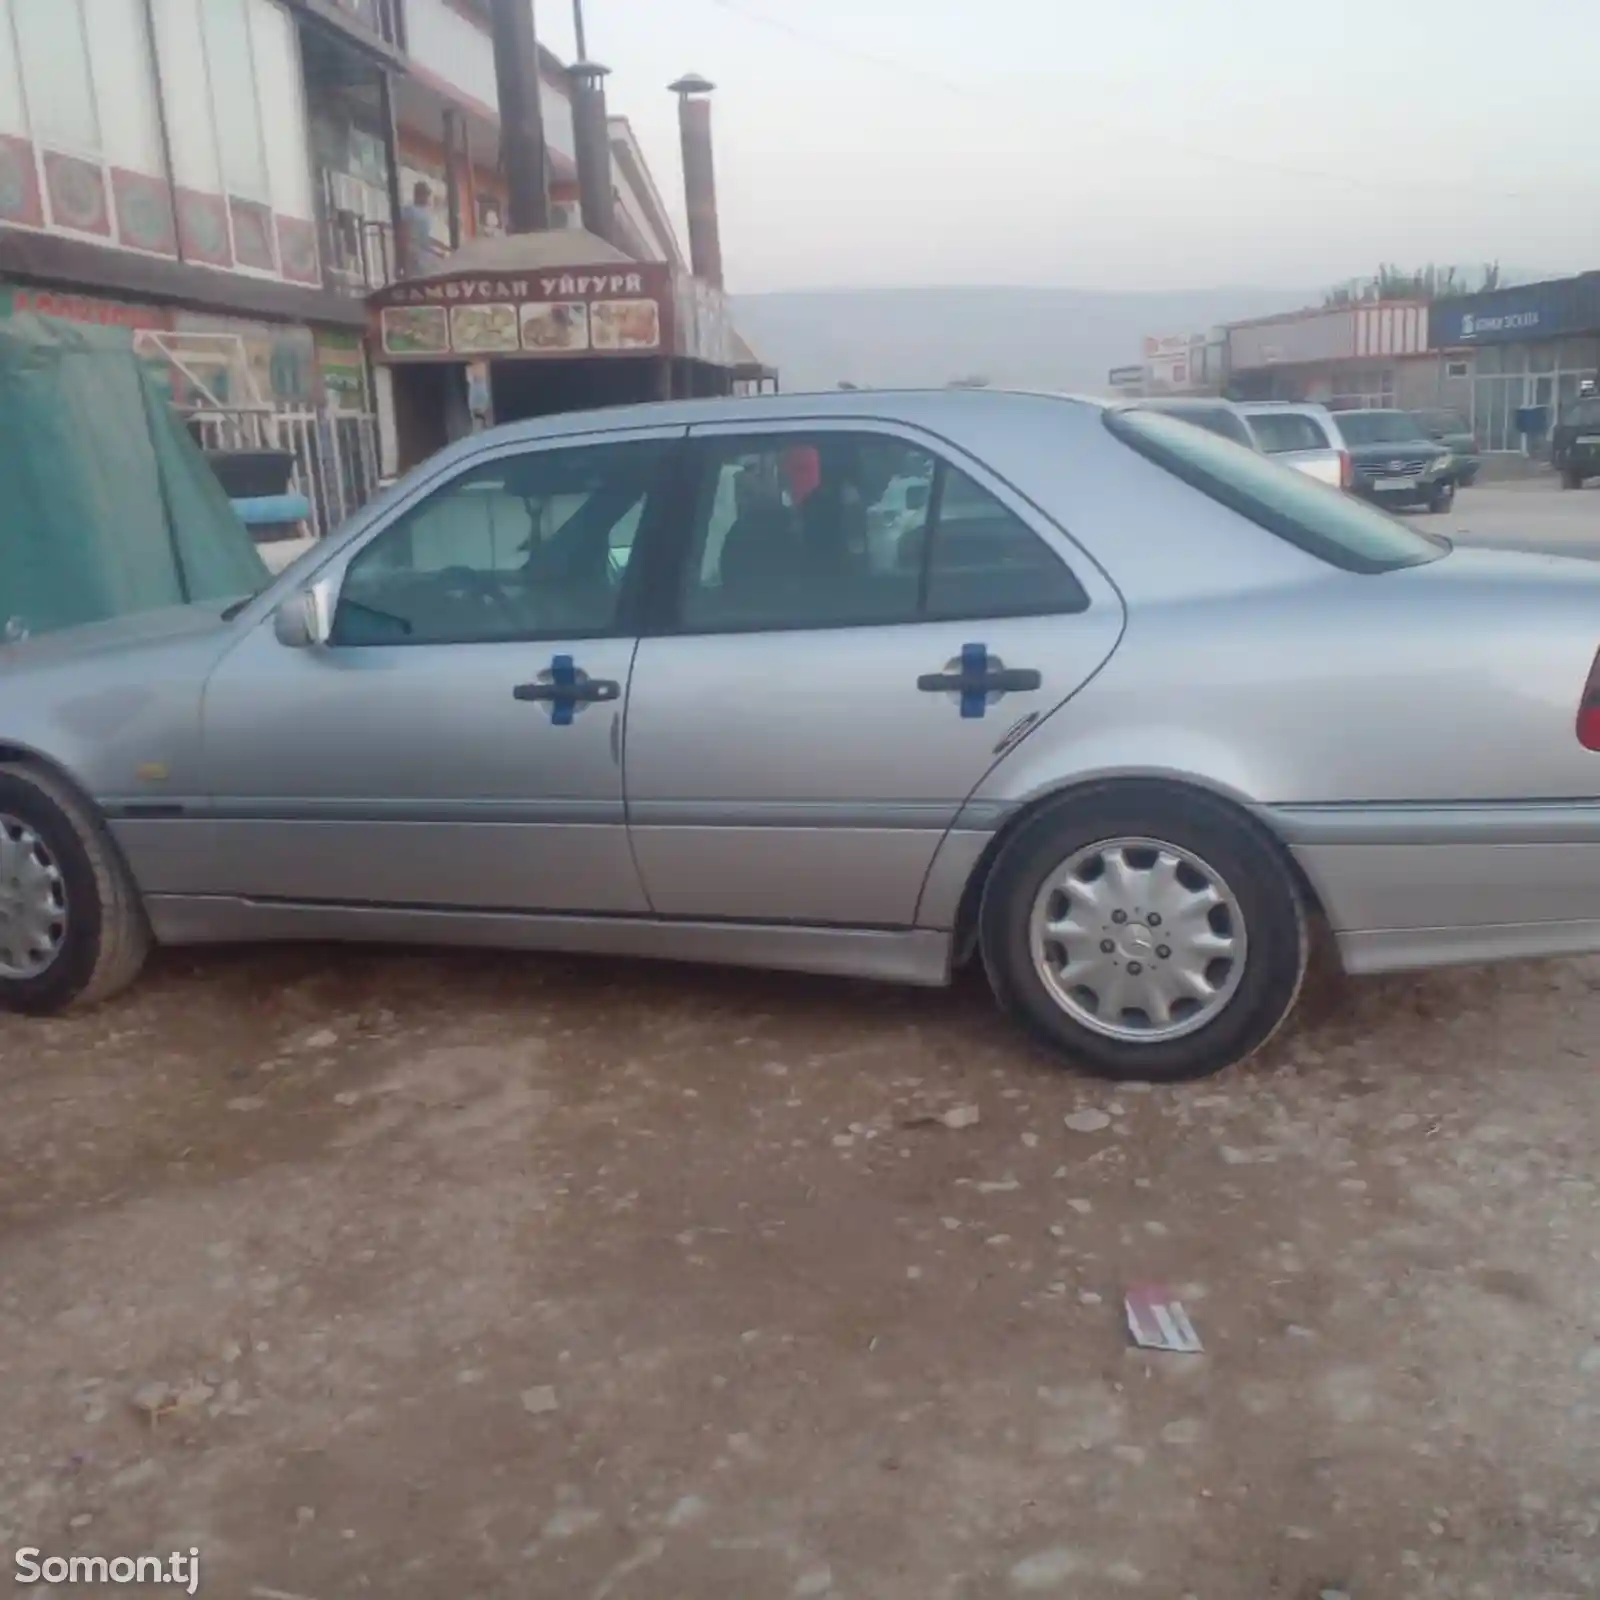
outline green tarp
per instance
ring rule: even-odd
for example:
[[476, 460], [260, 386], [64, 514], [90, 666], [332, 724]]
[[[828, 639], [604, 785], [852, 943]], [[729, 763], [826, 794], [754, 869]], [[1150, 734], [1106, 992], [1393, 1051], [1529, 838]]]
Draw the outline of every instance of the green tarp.
[[129, 334], [24, 314], [0, 320], [0, 636], [21, 636], [191, 601], [219, 600], [258, 590], [269, 574], [209, 465], [132, 347]]

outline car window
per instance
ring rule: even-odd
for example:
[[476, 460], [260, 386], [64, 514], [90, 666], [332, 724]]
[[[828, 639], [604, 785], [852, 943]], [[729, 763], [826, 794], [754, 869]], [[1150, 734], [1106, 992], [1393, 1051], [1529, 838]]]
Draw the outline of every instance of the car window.
[[880, 436], [828, 432], [709, 441], [680, 601], [680, 627], [690, 632], [816, 628], [1083, 610], [1088, 599], [1068, 569], [1031, 528], [970, 477], [906, 441]]
[[1108, 410], [1105, 425], [1122, 441], [1165, 470], [1263, 528], [1332, 566], [1357, 573], [1379, 573], [1436, 560], [1449, 547], [1419, 534], [1399, 520], [1358, 499], [1273, 464], [1265, 458], [1231, 449], [1205, 433], [1146, 410]]
[[534, 452], [504, 457], [472, 467], [382, 529], [351, 561], [341, 588], [332, 637], [334, 645], [471, 643], [513, 639], [579, 637], [609, 633], [616, 624], [620, 592], [642, 516], [671, 446], [667, 441], [639, 441]]
[[1250, 430], [1241, 415], [1227, 406], [1210, 406], [1194, 404], [1166, 407], [1155, 401], [1148, 407], [1254, 450], [1256, 446]]
[[1348, 444], [1355, 446], [1389, 443], [1414, 443], [1426, 439], [1426, 429], [1418, 419], [1405, 412], [1377, 410], [1368, 411], [1354, 410], [1339, 413], [1338, 424]]
[[1570, 408], [1565, 419], [1569, 424], [1581, 427], [1593, 427], [1600, 426], [1600, 399], [1587, 399], [1578, 402]]
[[1262, 413], [1248, 415], [1248, 423], [1261, 449], [1268, 454], [1329, 448], [1329, 442], [1320, 424], [1312, 417], [1299, 413]]

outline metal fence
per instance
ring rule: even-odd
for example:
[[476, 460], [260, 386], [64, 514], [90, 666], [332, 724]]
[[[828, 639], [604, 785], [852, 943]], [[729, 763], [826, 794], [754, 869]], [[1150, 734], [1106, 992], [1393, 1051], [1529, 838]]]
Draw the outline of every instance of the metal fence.
[[281, 405], [226, 409], [206, 408], [185, 412], [185, 420], [205, 450], [282, 450], [294, 456], [290, 490], [304, 496], [311, 506], [310, 531], [316, 537], [324, 536], [361, 507], [378, 491], [381, 470], [377, 418], [372, 413]]

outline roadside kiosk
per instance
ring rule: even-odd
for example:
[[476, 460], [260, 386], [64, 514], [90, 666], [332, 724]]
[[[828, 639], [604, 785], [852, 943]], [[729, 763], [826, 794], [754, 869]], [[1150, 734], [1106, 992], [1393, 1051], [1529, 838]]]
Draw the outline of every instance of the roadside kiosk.
[[603, 239], [581, 230], [565, 229], [470, 240], [431, 272], [397, 282], [369, 297], [373, 357], [391, 371], [399, 468], [402, 473], [477, 426], [633, 402], [727, 395], [774, 379], [732, 330], [725, 293], [666, 262], [637, 262]]

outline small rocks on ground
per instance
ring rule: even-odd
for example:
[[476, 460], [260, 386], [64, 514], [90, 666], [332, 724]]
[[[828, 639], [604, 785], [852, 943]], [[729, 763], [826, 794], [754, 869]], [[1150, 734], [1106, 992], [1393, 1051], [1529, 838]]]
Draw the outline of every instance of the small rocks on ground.
[[522, 1391], [520, 1399], [524, 1410], [533, 1415], [541, 1415], [556, 1411], [559, 1407], [559, 1402], [554, 1388], [547, 1385], [531, 1387]]
[[976, 1105], [961, 1105], [943, 1113], [939, 1120], [947, 1128], [958, 1131], [975, 1125], [980, 1121], [980, 1111]]
[[1112, 1118], [1104, 1111], [1090, 1109], [1067, 1114], [1063, 1119], [1065, 1126], [1071, 1131], [1088, 1134], [1102, 1131], [1110, 1126]]

